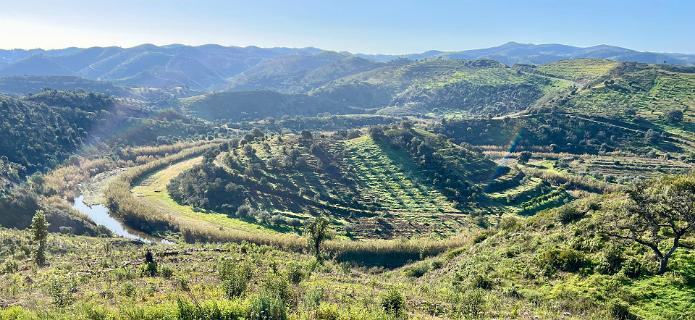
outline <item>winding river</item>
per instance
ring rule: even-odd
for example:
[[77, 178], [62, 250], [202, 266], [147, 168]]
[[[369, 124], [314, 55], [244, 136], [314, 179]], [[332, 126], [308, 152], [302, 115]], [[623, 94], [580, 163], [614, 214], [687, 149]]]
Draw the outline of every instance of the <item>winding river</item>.
[[151, 243], [154, 241], [160, 241], [163, 243], [170, 243], [169, 241], [150, 238], [129, 229], [119, 221], [109, 215], [109, 210], [103, 205], [98, 204], [90, 206], [84, 202], [84, 196], [82, 195], [74, 199], [73, 208], [88, 216], [92, 221], [98, 225], [104, 226], [114, 234], [129, 239], [139, 241], [146, 243]]

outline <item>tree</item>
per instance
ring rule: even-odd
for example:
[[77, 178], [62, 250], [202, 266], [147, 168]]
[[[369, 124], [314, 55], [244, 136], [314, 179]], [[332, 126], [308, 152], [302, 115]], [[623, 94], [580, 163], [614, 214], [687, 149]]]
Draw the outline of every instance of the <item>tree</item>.
[[309, 221], [306, 225], [305, 229], [305, 233], [308, 239], [308, 243], [311, 249], [317, 260], [321, 261], [321, 246], [324, 241], [329, 238], [329, 228], [328, 221], [324, 216], [319, 216]]
[[641, 183], [629, 190], [625, 199], [615, 204], [616, 208], [612, 213], [607, 215], [604, 225], [605, 230], [608, 235], [615, 238], [636, 242], [651, 249], [659, 263], [658, 274], [662, 274], [668, 270], [668, 262], [672, 255], [681, 245], [680, 240], [695, 229], [695, 174], [677, 176], [668, 176]]
[[41, 266], [45, 265], [46, 261], [46, 256], [45, 252], [47, 244], [48, 228], [48, 223], [45, 214], [43, 210], [37, 210], [32, 220], [31, 227], [32, 236], [33, 242], [37, 245], [33, 252], [34, 260], [37, 265]]
[[526, 164], [530, 160], [532, 156], [531, 152], [527, 151], [522, 151], [524, 152], [521, 152], [518, 159], [518, 163], [522, 164]]
[[673, 109], [666, 112], [666, 118], [668, 122], [674, 123], [678, 123], [682, 121], [683, 121], [683, 111], [675, 109]]

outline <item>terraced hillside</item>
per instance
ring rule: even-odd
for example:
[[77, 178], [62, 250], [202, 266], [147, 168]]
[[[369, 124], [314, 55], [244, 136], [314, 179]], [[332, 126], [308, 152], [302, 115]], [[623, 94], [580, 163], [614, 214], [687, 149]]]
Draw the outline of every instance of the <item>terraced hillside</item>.
[[233, 141], [219, 150], [206, 154], [201, 163], [180, 174], [168, 184], [167, 193], [181, 205], [205, 212], [220, 213], [230, 217], [283, 232], [298, 232], [306, 221], [319, 214], [329, 215], [338, 234], [352, 238], [373, 238], [412, 237], [430, 234], [448, 236], [470, 227], [475, 223], [487, 223], [485, 213], [497, 213], [510, 210], [529, 215], [540, 209], [561, 204], [570, 198], [565, 191], [538, 178], [526, 177], [521, 171], [498, 166], [478, 153], [422, 129], [395, 126], [372, 128], [369, 133], [356, 138], [347, 139], [336, 136], [313, 136], [308, 132], [298, 135], [247, 135], [242, 141]]
[[[692, 141], [695, 139], [695, 128], [691, 125], [695, 119], [695, 69], [641, 64], [623, 63], [611, 71], [610, 75], [569, 97], [562, 107], [570, 112], [588, 115], [602, 115], [610, 117], [617, 117], [637, 122], [642, 118], [655, 123], [668, 132], [681, 136]], [[669, 115], [674, 112], [681, 113], [676, 117]]]

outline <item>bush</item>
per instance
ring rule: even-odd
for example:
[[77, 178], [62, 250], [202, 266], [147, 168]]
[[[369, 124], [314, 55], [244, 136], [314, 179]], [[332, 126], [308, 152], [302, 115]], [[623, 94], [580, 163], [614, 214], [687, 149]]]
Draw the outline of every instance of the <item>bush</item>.
[[232, 261], [226, 260], [221, 263], [218, 272], [225, 294], [228, 298], [232, 298], [240, 296], [244, 293], [252, 276], [252, 269], [248, 262], [236, 263]]
[[321, 304], [316, 311], [314, 319], [319, 320], [338, 320], [340, 317], [339, 306], [332, 304]]
[[475, 289], [473, 290], [469, 290], [464, 292], [457, 297], [456, 306], [458, 314], [459, 313], [466, 319], [472, 318], [473, 319], [482, 318], [482, 316], [485, 312], [486, 308], [485, 303], [484, 291], [480, 289]]
[[568, 272], [575, 272], [579, 270], [583, 267], [588, 266], [589, 262], [581, 252], [570, 248], [551, 248], [553, 249], [546, 250], [540, 253], [538, 257], [538, 264], [548, 275], [557, 269]]
[[565, 225], [581, 219], [584, 215], [584, 212], [582, 212], [572, 205], [566, 205], [558, 208], [558, 218], [561, 223]]
[[408, 268], [405, 270], [405, 274], [410, 277], [418, 278], [422, 276], [428, 272], [430, 267], [428, 264], [424, 263], [418, 263], [413, 266]]
[[293, 284], [298, 284], [304, 279], [305, 275], [304, 270], [303, 272], [302, 266], [296, 263], [292, 263], [288, 266], [287, 273], [287, 277], [289, 282]]
[[641, 262], [637, 259], [633, 258], [629, 258], [623, 265], [621, 271], [627, 276], [631, 278], [636, 278], [643, 274], [644, 273], [644, 269]]
[[609, 312], [613, 319], [620, 320], [635, 320], [640, 319], [633, 314], [629, 311], [629, 306], [623, 302], [613, 301], [609, 306]]
[[488, 278], [485, 276], [480, 274], [476, 274], [471, 280], [471, 286], [472, 288], [483, 289], [487, 290], [491, 289], [493, 285], [493, 281]]
[[19, 270], [19, 266], [17, 262], [13, 259], [8, 259], [10, 260], [5, 261], [1, 269], [0, 270], [0, 274], [8, 274], [16, 272]]
[[276, 296], [266, 293], [254, 295], [250, 300], [246, 319], [251, 320], [283, 320], [287, 319], [286, 308], [284, 302], [282, 301]]
[[172, 277], [173, 275], [173, 271], [170, 267], [166, 266], [162, 266], [164, 267], [161, 267], [160, 274], [161, 276], [168, 279]]
[[616, 246], [611, 246], [602, 254], [600, 262], [597, 267], [597, 271], [603, 274], [612, 274], [616, 273], [621, 270], [622, 265], [624, 260], [621, 249]]
[[52, 278], [48, 286], [48, 293], [51, 297], [55, 306], [61, 307], [65, 307], [73, 302], [73, 298], [72, 293], [77, 290], [74, 285], [67, 283], [64, 279], [60, 278]]
[[388, 313], [394, 315], [400, 315], [403, 313], [405, 305], [405, 300], [402, 294], [398, 290], [394, 289], [390, 289], [384, 293], [381, 298], [381, 305], [384, 310]]

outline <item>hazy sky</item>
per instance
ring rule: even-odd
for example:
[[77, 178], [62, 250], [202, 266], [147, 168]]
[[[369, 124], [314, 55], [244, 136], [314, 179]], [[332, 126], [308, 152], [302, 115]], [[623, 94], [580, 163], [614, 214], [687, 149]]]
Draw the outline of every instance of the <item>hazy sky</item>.
[[454, 1], [420, 0], [346, 0], [340, 1], [320, 0], [248, 0], [244, 1], [186, 0], [127, 0], [109, 1], [87, 0], [0, 0], [0, 48], [52, 48], [118, 45], [129, 47], [144, 43], [164, 44], [179, 43], [194, 45], [208, 43], [227, 45], [272, 47], [276, 46], [299, 47], [311, 46], [327, 49], [369, 53], [395, 53], [418, 52], [433, 49], [450, 51], [494, 46], [510, 41], [529, 43], [561, 43], [580, 46], [608, 44], [649, 51], [695, 53], [695, 1], [586, 0], [578, 1], [564, 0]]

